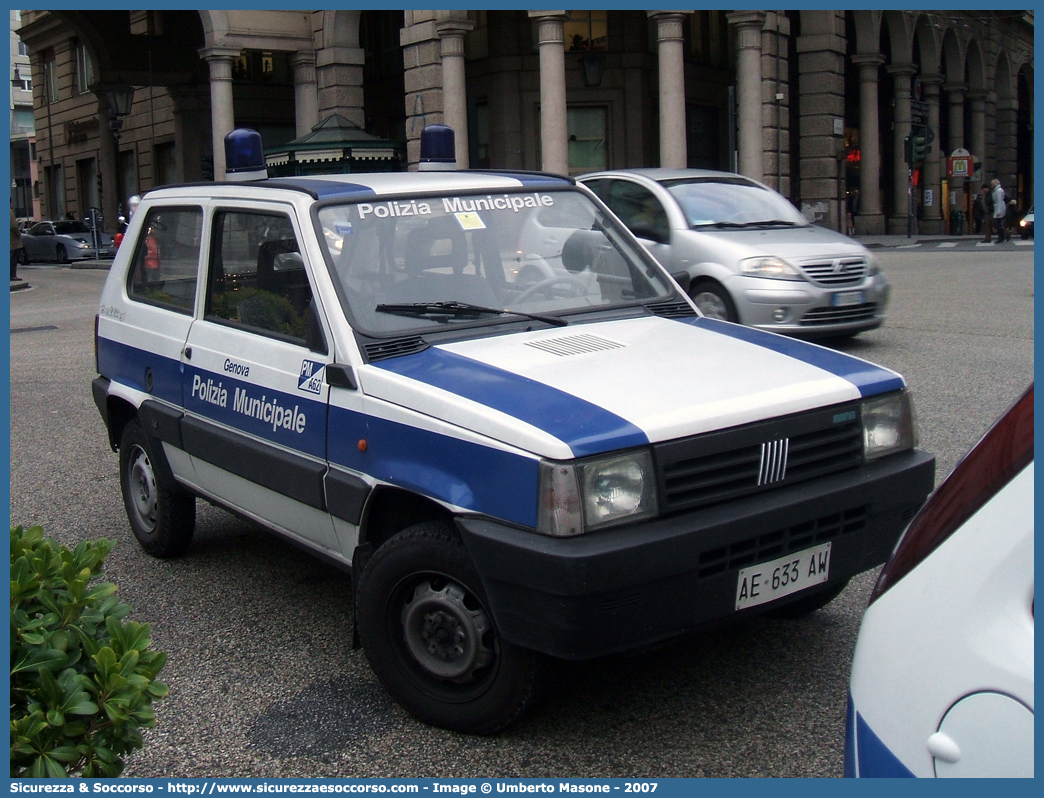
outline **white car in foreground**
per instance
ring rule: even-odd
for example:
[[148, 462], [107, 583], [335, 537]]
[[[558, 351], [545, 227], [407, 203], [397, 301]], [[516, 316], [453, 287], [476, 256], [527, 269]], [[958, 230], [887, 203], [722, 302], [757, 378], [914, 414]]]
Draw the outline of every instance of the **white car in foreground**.
[[859, 633], [851, 677], [846, 740], [845, 776], [856, 777], [1034, 777], [1034, 535], [1033, 392], [1032, 385], [954, 469], [907, 529], [878, 579]]

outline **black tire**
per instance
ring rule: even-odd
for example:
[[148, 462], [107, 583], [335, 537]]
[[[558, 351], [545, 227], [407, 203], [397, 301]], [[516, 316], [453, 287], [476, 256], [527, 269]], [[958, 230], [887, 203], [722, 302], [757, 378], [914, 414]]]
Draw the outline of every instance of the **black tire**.
[[149, 554], [158, 558], [175, 557], [185, 552], [191, 542], [195, 524], [195, 498], [183, 492], [155, 467], [155, 459], [139, 422], [135, 419], [127, 423], [122, 435], [120, 449], [120, 481], [126, 511], [132, 529], [141, 547]]
[[27, 251], [24, 247], [21, 249], [17, 250], [17, 263], [20, 265], [27, 265], [29, 262]]
[[425, 522], [400, 532], [378, 548], [363, 570], [355, 591], [356, 622], [364, 651], [380, 682], [396, 701], [425, 723], [455, 731], [479, 734], [495, 734], [522, 716], [535, 702], [542, 663], [539, 655], [504, 641], [497, 631], [480, 579], [457, 532], [443, 522]]
[[846, 579], [832, 585], [824, 590], [806, 595], [801, 598], [771, 611], [770, 616], [781, 619], [802, 619], [824, 607], [840, 595], [848, 585], [850, 580]]
[[708, 317], [737, 323], [739, 319], [734, 303], [728, 293], [720, 284], [713, 281], [704, 279], [691, 286], [689, 292], [692, 299], [703, 314]]
[[57, 245], [56, 250], [56, 261], [61, 264], [66, 264], [69, 262], [68, 255], [66, 249], [63, 245]]

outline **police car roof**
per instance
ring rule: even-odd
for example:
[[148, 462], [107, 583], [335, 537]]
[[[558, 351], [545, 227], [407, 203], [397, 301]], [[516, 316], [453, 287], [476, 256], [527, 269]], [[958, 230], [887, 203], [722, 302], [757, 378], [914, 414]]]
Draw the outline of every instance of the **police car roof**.
[[272, 178], [258, 181], [197, 183], [183, 186], [169, 186], [148, 193], [151, 200], [159, 191], [167, 195], [198, 196], [201, 188], [208, 189], [206, 193], [221, 196], [251, 194], [250, 189], [273, 189], [303, 192], [318, 200], [342, 199], [351, 200], [376, 196], [402, 194], [433, 194], [442, 191], [486, 191], [539, 190], [576, 185], [572, 178], [551, 173], [531, 172], [458, 171], [442, 171], [340, 174], [298, 177]]

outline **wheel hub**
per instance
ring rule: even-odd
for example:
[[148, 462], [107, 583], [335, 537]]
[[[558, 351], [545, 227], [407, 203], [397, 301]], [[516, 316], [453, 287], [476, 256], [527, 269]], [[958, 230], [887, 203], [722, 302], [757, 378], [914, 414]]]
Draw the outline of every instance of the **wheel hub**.
[[450, 582], [437, 590], [429, 580], [415, 587], [412, 599], [403, 609], [402, 620], [407, 646], [418, 663], [431, 674], [441, 679], [461, 682], [470, 680], [477, 671], [488, 665], [492, 658], [492, 652], [481, 639], [491, 628], [489, 618], [481, 608], [471, 609], [465, 605], [466, 593], [460, 585]]
[[144, 526], [151, 530], [155, 528], [158, 509], [157, 488], [154, 472], [147, 454], [142, 449], [137, 449], [133, 454], [128, 476], [129, 491], [134, 508], [140, 520]]
[[694, 302], [703, 315], [714, 319], [723, 320], [727, 320], [728, 316], [727, 309], [723, 301], [716, 294], [709, 292], [701, 292], [694, 297]]

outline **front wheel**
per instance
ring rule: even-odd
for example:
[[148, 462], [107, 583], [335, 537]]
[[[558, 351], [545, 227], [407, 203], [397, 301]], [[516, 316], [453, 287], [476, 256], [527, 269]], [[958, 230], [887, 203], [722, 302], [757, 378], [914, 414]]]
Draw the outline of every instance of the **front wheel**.
[[56, 261], [60, 264], [67, 264], [69, 261], [67, 252], [66, 248], [62, 245], [58, 245], [56, 248]]
[[727, 291], [718, 283], [705, 280], [694, 284], [690, 290], [690, 295], [697, 307], [704, 316], [714, 319], [732, 322], [738, 322], [738, 315], [733, 302]]
[[454, 731], [482, 734], [497, 733], [520, 717], [534, 703], [541, 668], [538, 655], [500, 638], [480, 580], [456, 530], [443, 522], [426, 522], [402, 531], [380, 546], [366, 565], [355, 591], [357, 627], [367, 657], [379, 680], [396, 701], [422, 721]]
[[126, 426], [121, 437], [120, 454], [121, 487], [127, 514], [133, 531], [139, 543], [148, 554], [160, 558], [168, 558], [182, 554], [188, 547], [193, 536], [195, 521], [195, 498], [182, 492], [157, 471], [153, 454], [138, 420], [132, 420]]

